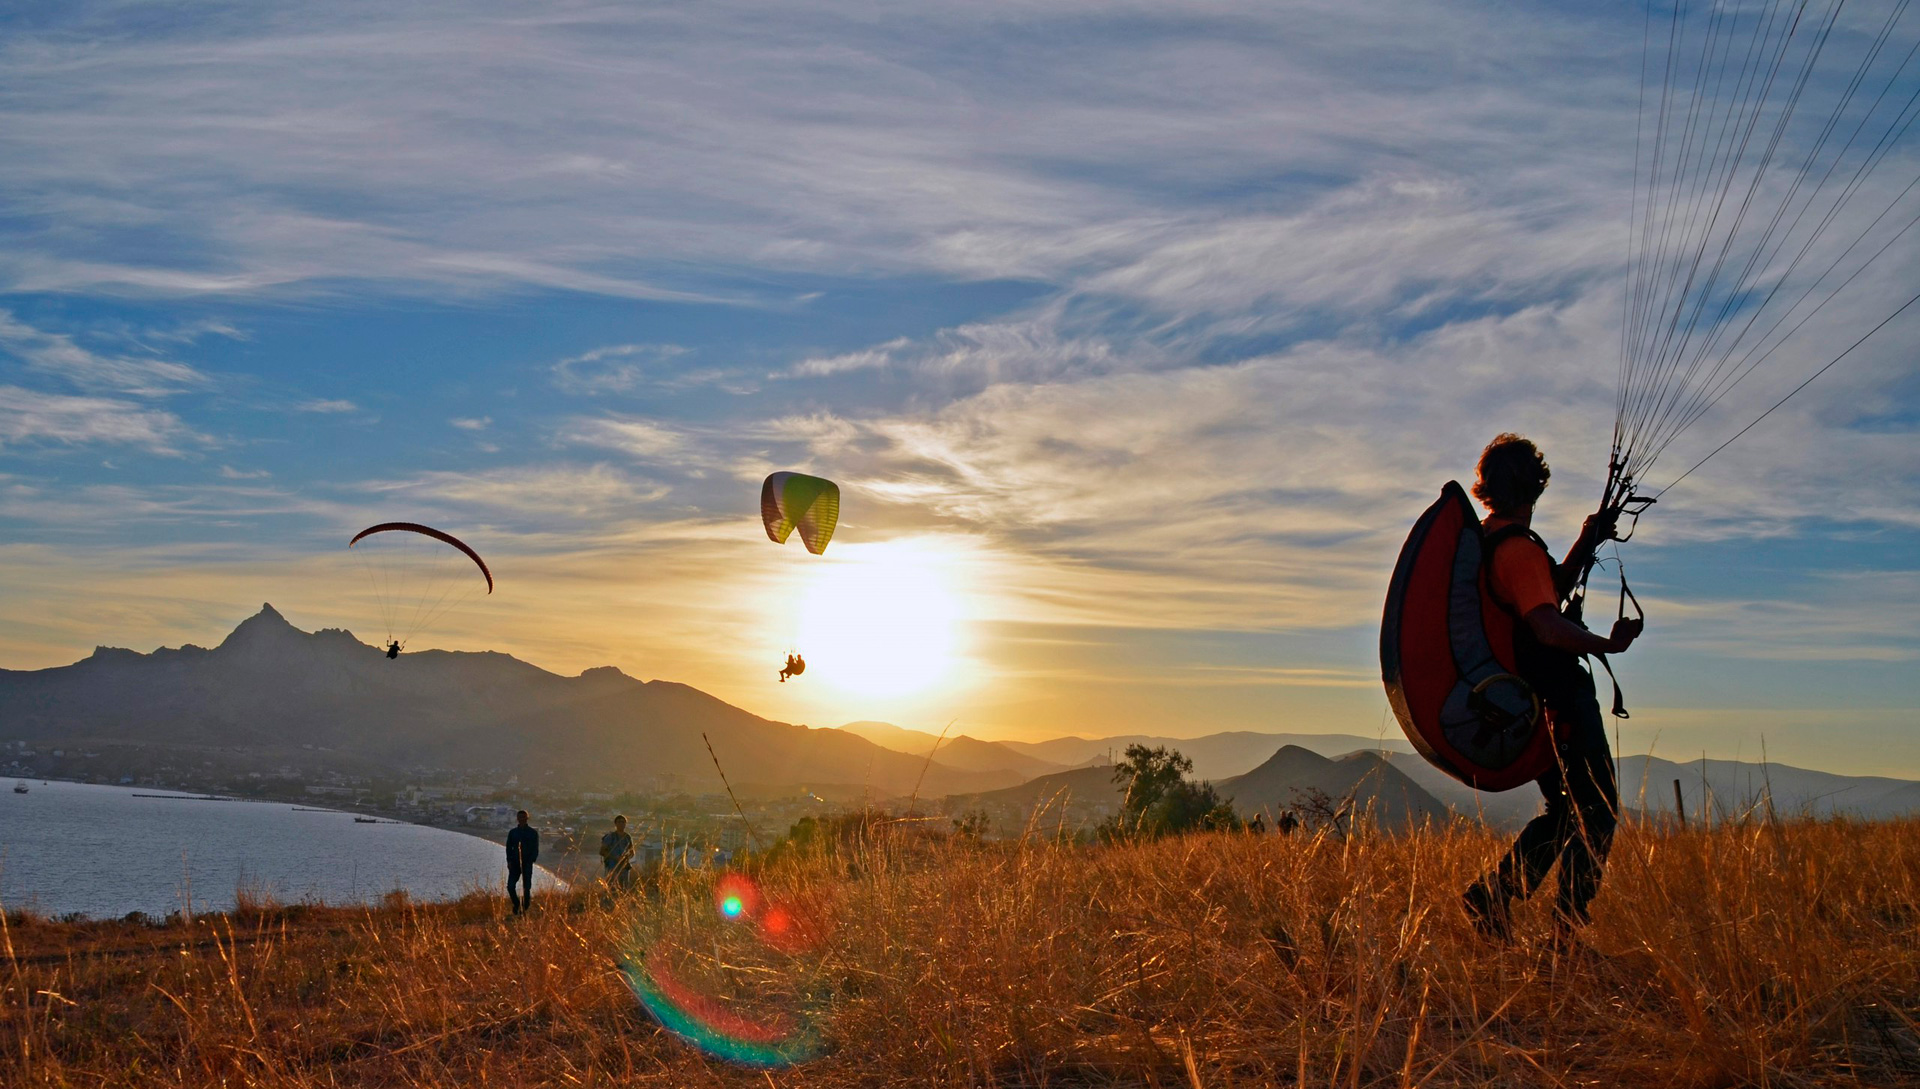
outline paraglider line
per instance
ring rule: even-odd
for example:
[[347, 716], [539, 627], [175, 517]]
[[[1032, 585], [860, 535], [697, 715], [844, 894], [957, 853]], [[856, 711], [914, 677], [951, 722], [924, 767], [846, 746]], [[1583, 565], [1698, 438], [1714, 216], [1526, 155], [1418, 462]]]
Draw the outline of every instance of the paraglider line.
[[[1854, 206], [1920, 122], [1920, 93], [1910, 78], [1920, 46], [1906, 31], [1915, 0], [1896, 0], [1873, 27], [1860, 27], [1863, 48], [1829, 81], [1820, 70], [1850, 35], [1840, 20], [1847, 0], [1764, 0], [1743, 12], [1738, 5], [1647, 2], [1644, 11], [1621, 333], [1620, 375], [1601, 510], [1618, 509], [1637, 497], [1635, 487], [1681, 434], [1692, 427], [1910, 234], [1920, 215], [1902, 223], [1896, 216], [1920, 184], [1914, 175], [1855, 230]], [[1907, 309], [1910, 300], [1665, 487], [1677, 485]], [[1806, 117], [1810, 90], [1832, 86], [1836, 98], [1815, 117]], [[1811, 145], [1794, 152], [1792, 134], [1805, 120]]]
[[1693, 466], [1657, 493], [1656, 498], [1663, 495], [1702, 466], [1715, 455], [1759, 424], [1794, 396], [1843, 359], [1881, 329], [1920, 300], [1920, 294], [1916, 294], [1840, 354], [1816, 371], [1757, 418], [1710, 452]]

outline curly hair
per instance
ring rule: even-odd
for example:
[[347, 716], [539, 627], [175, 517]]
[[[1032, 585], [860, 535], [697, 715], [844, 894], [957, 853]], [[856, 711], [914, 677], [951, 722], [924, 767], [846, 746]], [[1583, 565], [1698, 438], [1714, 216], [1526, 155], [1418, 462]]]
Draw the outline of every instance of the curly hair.
[[1536, 502], [1550, 479], [1550, 469], [1543, 455], [1531, 441], [1515, 433], [1502, 433], [1494, 438], [1483, 451], [1478, 464], [1477, 478], [1471, 492], [1494, 513], [1505, 513]]

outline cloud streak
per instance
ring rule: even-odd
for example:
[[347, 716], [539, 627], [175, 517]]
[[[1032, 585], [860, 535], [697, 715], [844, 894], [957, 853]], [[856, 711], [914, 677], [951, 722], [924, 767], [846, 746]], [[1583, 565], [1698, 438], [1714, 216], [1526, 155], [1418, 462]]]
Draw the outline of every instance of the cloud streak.
[[25, 324], [6, 311], [0, 309], [0, 350], [24, 363], [32, 371], [63, 379], [82, 389], [147, 397], [158, 397], [211, 385], [209, 377], [189, 366], [157, 357], [140, 357], [102, 354], [83, 347], [68, 335], [47, 332]]
[[175, 414], [119, 399], [43, 393], [14, 386], [0, 385], [0, 446], [17, 450], [49, 446], [125, 446], [168, 457], [182, 456], [188, 448], [212, 445], [213, 440], [190, 429]]

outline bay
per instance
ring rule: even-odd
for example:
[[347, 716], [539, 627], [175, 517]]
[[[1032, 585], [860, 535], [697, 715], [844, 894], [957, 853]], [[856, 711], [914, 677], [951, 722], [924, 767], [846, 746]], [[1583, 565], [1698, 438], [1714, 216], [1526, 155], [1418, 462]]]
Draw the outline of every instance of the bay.
[[[0, 780], [0, 908], [29, 909], [52, 916], [120, 917], [135, 911], [159, 917], [191, 905], [193, 912], [231, 909], [242, 890], [283, 903], [368, 904], [397, 889], [421, 900], [451, 899], [480, 888], [505, 897], [504, 829], [493, 842], [459, 832], [395, 822], [356, 823], [349, 812], [297, 809], [285, 802], [213, 801], [153, 789], [28, 780], [28, 793], [13, 793], [13, 780]], [[565, 886], [544, 869], [536, 875], [536, 896]]]

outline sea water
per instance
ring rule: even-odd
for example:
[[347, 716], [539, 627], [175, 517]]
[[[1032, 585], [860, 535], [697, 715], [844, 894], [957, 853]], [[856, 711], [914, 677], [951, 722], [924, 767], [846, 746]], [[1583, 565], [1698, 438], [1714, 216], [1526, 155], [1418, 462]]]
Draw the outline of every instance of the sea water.
[[[505, 894], [505, 829], [491, 834], [492, 841], [463, 833], [396, 822], [356, 823], [353, 814], [329, 810], [315, 811], [281, 802], [195, 800], [195, 796], [150, 789], [27, 780], [28, 793], [14, 793], [15, 780], [0, 778], [0, 909], [30, 909], [53, 916], [118, 917], [136, 911], [159, 917], [184, 908], [201, 911], [229, 909], [242, 891], [288, 903], [370, 903], [397, 889], [416, 899], [449, 899], [479, 888]], [[561, 887], [550, 873], [536, 873], [536, 894]]]

